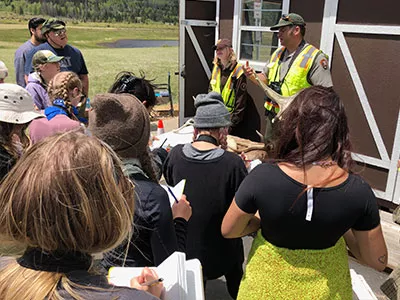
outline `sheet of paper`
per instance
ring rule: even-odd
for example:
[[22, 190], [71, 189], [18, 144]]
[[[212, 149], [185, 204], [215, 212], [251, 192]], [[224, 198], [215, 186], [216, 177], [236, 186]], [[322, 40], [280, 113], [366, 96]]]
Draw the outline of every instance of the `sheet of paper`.
[[153, 141], [153, 142], [150, 148], [152, 149], [160, 147], [163, 143], [163, 148], [166, 148], [168, 146], [173, 147], [179, 144], [184, 144], [192, 142], [193, 138], [193, 133], [194, 129], [193, 126], [188, 126], [179, 130], [167, 132], [163, 134], [157, 136], [158, 140]]
[[257, 159], [253, 160], [250, 162], [250, 165], [248, 169], [249, 172], [253, 170], [257, 165], [262, 164], [261, 160]]
[[[117, 286], [121, 286], [130, 287], [130, 280], [134, 277], [136, 277], [140, 275], [143, 269], [143, 267], [112, 267], [109, 269], [108, 276], [108, 282]], [[150, 269], [153, 269], [157, 271], [154, 267]]]
[[350, 273], [352, 282], [352, 288], [358, 299], [367, 300], [377, 300], [377, 299], [372, 290], [362, 275], [356, 273], [354, 269], [350, 269]]
[[[166, 290], [166, 300], [205, 300], [201, 262], [197, 259], [193, 259], [186, 261], [186, 257], [185, 253], [179, 252], [174, 252], [157, 267], [151, 267], [156, 271], [158, 276], [163, 279], [163, 284]], [[130, 287], [130, 281], [132, 278], [140, 275], [143, 269], [142, 267], [113, 267], [109, 269], [108, 278], [108, 282], [117, 286], [123, 286]]]
[[[163, 278], [163, 284], [166, 290], [166, 300], [188, 300], [187, 296], [187, 286], [185, 262], [186, 257], [185, 253], [179, 252], [174, 252], [164, 261], [157, 267], [151, 268], [155, 270], [160, 278]], [[142, 267], [113, 267], [109, 269], [108, 277], [108, 281], [117, 286], [125, 286], [130, 287], [130, 279], [140, 275], [143, 269]]]
[[200, 261], [197, 259], [192, 259], [187, 261], [186, 262], [186, 276], [188, 291], [187, 295], [187, 299], [200, 300], [205, 300], [204, 289], [202, 271], [202, 267]]
[[[186, 183], [186, 179], [182, 179], [180, 182], [173, 187], [169, 186], [165, 185], [161, 185], [166, 191], [168, 195], [170, 201], [171, 207], [174, 203], [175, 201], [174, 195], [178, 201], [180, 201], [179, 200], [184, 192], [185, 185]], [[169, 187], [169, 189], [167, 188]]]

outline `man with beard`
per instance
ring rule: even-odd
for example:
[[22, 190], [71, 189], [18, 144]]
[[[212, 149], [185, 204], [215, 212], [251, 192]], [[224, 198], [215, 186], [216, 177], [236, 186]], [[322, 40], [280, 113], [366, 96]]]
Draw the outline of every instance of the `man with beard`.
[[68, 40], [66, 26], [64, 22], [55, 18], [51, 18], [46, 20], [42, 27], [42, 33], [48, 41], [31, 50], [27, 55], [25, 66], [25, 75], [29, 75], [33, 71], [32, 58], [35, 53], [40, 50], [49, 50], [58, 56], [62, 56], [65, 58], [59, 62], [61, 71], [71, 71], [77, 74], [82, 82], [84, 95], [88, 95], [89, 84], [88, 73], [83, 55], [79, 49], [67, 44]]
[[24, 88], [26, 86], [26, 82], [27, 76], [25, 79], [24, 72], [24, 66], [26, 59], [26, 54], [33, 48], [37, 46], [46, 41], [41, 32], [42, 25], [46, 20], [42, 18], [35, 17], [30, 19], [28, 23], [28, 28], [31, 36], [29, 40], [28, 40], [17, 49], [15, 53], [14, 60], [14, 64], [16, 76], [16, 83]]
[[[273, 31], [278, 31], [277, 35], [281, 45], [272, 55], [270, 61], [266, 65], [262, 73], [257, 74], [259, 79], [281, 95], [286, 97], [294, 95], [303, 89], [315, 85], [321, 85], [325, 87], [330, 87], [333, 85], [327, 55], [314, 46], [306, 42], [304, 38], [306, 30], [306, 24], [302, 16], [295, 13], [283, 14], [278, 23], [270, 28]], [[272, 121], [279, 109], [273, 99], [266, 99], [265, 105], [266, 113], [266, 124], [265, 141], [269, 141], [274, 133], [274, 126]], [[244, 67], [245, 75], [251, 78], [255, 75], [254, 69], [249, 67], [247, 63]]]

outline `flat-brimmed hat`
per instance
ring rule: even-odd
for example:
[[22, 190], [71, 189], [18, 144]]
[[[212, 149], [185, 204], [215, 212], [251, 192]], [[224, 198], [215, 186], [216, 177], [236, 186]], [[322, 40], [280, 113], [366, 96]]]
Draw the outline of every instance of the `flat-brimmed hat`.
[[0, 79], [3, 79], [7, 77], [8, 75], [8, 69], [3, 61], [0, 61]]
[[215, 92], [211, 92], [207, 94], [199, 94], [195, 99], [195, 104], [196, 112], [194, 118], [194, 128], [216, 128], [227, 127], [231, 125], [230, 118], [230, 114], [223, 102], [223, 98], [219, 93]]
[[272, 30], [279, 30], [279, 28], [287, 26], [297, 25], [300, 26], [305, 26], [306, 24], [303, 18], [299, 15], [295, 13], [292, 13], [288, 14], [283, 14], [278, 23], [270, 28]]
[[213, 46], [213, 50], [215, 50], [219, 47], [232, 47], [232, 44], [230, 40], [225, 38], [223, 39], [219, 39], [215, 45]]
[[32, 63], [33, 67], [37, 67], [39, 65], [49, 63], [53, 63], [61, 61], [64, 57], [55, 55], [54, 53], [49, 50], [38, 50], [34, 55], [32, 59]]
[[0, 121], [8, 123], [19, 124], [23, 124], [27, 123], [36, 118], [43, 117], [42, 114], [35, 110], [34, 106], [34, 102], [31, 96], [27, 90], [16, 84], [11, 84], [5, 83], [0, 85]]
[[54, 18], [49, 18], [43, 23], [42, 27], [41, 32], [43, 35], [48, 32], [57, 30], [64, 29], [66, 25], [64, 21]]

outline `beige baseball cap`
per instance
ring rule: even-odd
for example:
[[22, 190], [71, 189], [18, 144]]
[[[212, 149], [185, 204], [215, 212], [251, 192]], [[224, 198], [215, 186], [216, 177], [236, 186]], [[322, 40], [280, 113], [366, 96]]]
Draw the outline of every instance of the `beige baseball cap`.
[[45, 116], [35, 110], [34, 106], [34, 102], [31, 96], [27, 90], [16, 84], [3, 83], [5, 84], [0, 84], [0, 121], [8, 123], [17, 124], [24, 124], [29, 122], [36, 118], [43, 117]]

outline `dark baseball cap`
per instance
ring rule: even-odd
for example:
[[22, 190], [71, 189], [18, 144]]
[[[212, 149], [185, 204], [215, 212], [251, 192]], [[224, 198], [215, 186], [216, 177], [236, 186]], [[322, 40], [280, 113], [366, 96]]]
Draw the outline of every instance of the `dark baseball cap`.
[[232, 47], [232, 44], [230, 40], [225, 38], [223, 39], [219, 39], [216, 44], [212, 47], [214, 49], [212, 50], [216, 50], [219, 47]]
[[305, 26], [306, 24], [303, 18], [299, 15], [294, 13], [289, 13], [291, 14], [283, 14], [278, 23], [278, 24], [275, 25], [269, 28], [272, 30], [279, 30], [279, 28], [287, 26], [297, 25], [300, 26]]
[[66, 25], [64, 21], [54, 18], [49, 18], [43, 23], [41, 31], [43, 35], [48, 32], [57, 30], [64, 29]]

